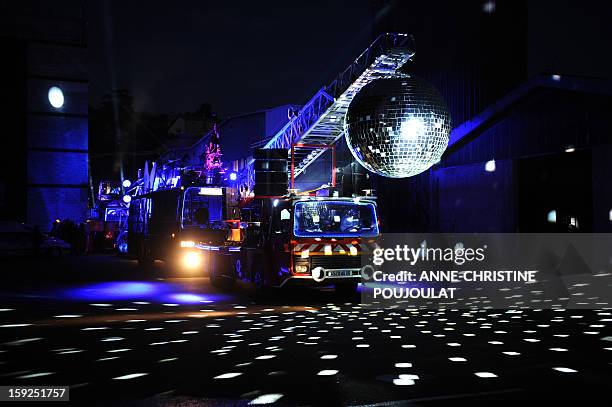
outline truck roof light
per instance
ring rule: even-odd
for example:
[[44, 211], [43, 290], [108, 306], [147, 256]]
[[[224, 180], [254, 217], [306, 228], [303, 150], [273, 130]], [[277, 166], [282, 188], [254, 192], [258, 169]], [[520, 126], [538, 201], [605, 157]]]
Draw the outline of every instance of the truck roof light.
[[222, 192], [223, 194], [222, 188], [216, 187], [201, 187], [199, 191], [199, 195], [214, 196], [222, 196]]

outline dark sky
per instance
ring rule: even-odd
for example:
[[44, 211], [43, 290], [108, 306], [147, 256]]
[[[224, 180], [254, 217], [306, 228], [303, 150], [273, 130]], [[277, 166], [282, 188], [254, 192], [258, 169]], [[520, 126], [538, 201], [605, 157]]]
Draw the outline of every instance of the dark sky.
[[529, 42], [529, 74], [534, 75], [543, 71], [591, 77], [612, 79], [612, 55], [609, 51], [612, 43], [612, 1], [608, 0], [529, 0], [528, 4], [529, 20], [528, 30]]
[[91, 75], [90, 90], [90, 103], [96, 104], [111, 88], [127, 88], [134, 94], [136, 109], [157, 112], [178, 112], [195, 110], [202, 102], [209, 102], [220, 115], [233, 115], [288, 103], [303, 103], [351, 62], [372, 39], [370, 4], [369, 0], [297, 1], [139, 1], [97, 1], [89, 3], [89, 46]]
[[[220, 116], [234, 115], [288, 103], [302, 104], [350, 63], [372, 40], [373, 13], [370, 0], [310, 0], [306, 1], [248, 0], [229, 1], [189, 0], [140, 0], [120, 1], [103, 0], [88, 2], [90, 70], [90, 102], [97, 105], [101, 96], [114, 88], [127, 88], [134, 94], [136, 110], [168, 113], [194, 111], [202, 102], [209, 102]], [[612, 1], [554, 0], [528, 0], [528, 73], [553, 72], [610, 78], [612, 74], [612, 57], [608, 50], [612, 36], [612, 25], [608, 22], [612, 11]], [[417, 39], [417, 45], [428, 39]], [[419, 0], [395, 0], [410, 2]]]

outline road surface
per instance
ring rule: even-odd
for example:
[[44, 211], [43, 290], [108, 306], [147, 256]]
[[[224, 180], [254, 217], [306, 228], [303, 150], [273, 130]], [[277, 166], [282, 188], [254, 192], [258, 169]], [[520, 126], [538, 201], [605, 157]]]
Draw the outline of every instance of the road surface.
[[245, 287], [223, 291], [211, 288], [206, 277], [168, 278], [159, 270], [139, 270], [134, 261], [111, 256], [93, 256], [53, 260], [4, 261], [1, 266], [5, 281], [0, 288], [0, 385], [69, 385], [71, 402], [82, 405], [161, 406], [204, 406], [257, 404], [274, 402], [280, 405], [486, 405], [540, 401], [564, 404], [574, 399], [595, 402], [597, 396], [606, 397], [612, 378], [612, 310], [565, 311], [447, 310], [394, 311], [369, 309], [336, 297], [333, 290], [291, 292], [272, 299], [255, 299]]

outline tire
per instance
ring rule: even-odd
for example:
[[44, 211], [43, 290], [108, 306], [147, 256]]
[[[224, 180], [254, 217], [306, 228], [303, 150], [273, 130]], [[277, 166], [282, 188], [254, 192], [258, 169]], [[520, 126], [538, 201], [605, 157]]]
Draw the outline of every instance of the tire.
[[221, 277], [219, 277], [213, 267], [210, 271], [209, 277], [211, 285], [215, 287], [220, 288], [222, 285]]
[[150, 268], [154, 263], [154, 259], [147, 255], [147, 251], [144, 242], [141, 242], [139, 247], [137, 260], [138, 262], [139, 267], [144, 268]]
[[166, 258], [164, 262], [163, 273], [164, 276], [169, 277], [179, 277], [180, 275], [180, 266], [177, 258], [172, 257], [170, 258]]
[[211, 265], [209, 277], [210, 279], [211, 285], [218, 288], [225, 287], [229, 279], [225, 275], [228, 268], [227, 265], [227, 256], [219, 254], [215, 254], [212, 260]]
[[261, 298], [265, 298], [269, 296], [271, 292], [271, 288], [265, 280], [265, 275], [262, 267], [258, 267], [253, 274], [253, 282], [255, 286], [255, 295]]
[[141, 267], [149, 267], [153, 265], [154, 261], [154, 260], [148, 257], [139, 257], [137, 261], [138, 261], [138, 265]]
[[263, 272], [261, 269], [257, 269], [253, 275], [253, 283], [254, 283], [257, 290], [258, 291], [263, 290], [265, 286]]

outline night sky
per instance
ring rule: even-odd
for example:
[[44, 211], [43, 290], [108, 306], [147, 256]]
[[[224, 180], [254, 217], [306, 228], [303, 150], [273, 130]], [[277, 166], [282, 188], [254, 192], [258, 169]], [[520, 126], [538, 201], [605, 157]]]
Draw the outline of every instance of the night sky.
[[102, 95], [114, 88], [127, 88], [135, 95], [135, 109], [166, 113], [192, 111], [204, 102], [209, 102], [221, 116], [233, 115], [289, 103], [303, 103], [344, 68], [365, 48], [372, 38], [370, 2], [366, 0], [315, 1], [306, 2], [284, 1], [179, 1], [171, 3], [165, 1], [93, 2], [89, 3], [89, 45], [91, 74], [90, 103], [97, 104]]
[[[247, 1], [105, 1], [88, 2], [90, 74], [90, 103], [97, 104], [102, 95], [114, 88], [127, 88], [135, 97], [135, 108], [139, 111], [174, 113], [196, 110], [200, 104], [207, 101], [220, 116], [236, 115], [288, 103], [302, 104], [350, 63], [373, 40], [373, 23], [380, 15], [374, 16], [371, 0]], [[528, 76], [544, 72], [612, 78], [612, 56], [606, 52], [612, 32], [608, 19], [612, 13], [612, 3], [608, 1], [552, 0], [528, 1]], [[438, 1], [435, 7], [444, 7], [444, 1]], [[401, 0], [417, 5], [419, 1]], [[427, 39], [417, 38], [422, 45]], [[421, 21], [437, 21], [430, 17]]]

